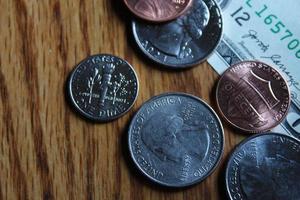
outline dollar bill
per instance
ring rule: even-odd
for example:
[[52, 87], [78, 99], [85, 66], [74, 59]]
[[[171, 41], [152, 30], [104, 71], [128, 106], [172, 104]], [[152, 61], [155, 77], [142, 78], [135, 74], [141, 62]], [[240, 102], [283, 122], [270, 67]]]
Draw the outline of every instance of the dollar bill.
[[273, 131], [284, 133], [300, 139], [300, 31], [298, 18], [300, 20], [300, 1], [290, 0], [281, 1], [267, 0], [218, 0], [222, 8], [224, 27], [222, 40], [213, 54], [208, 61], [220, 75], [231, 65], [244, 60], [260, 60], [278, 69], [288, 82], [291, 90], [292, 100], [291, 107], [285, 120], [277, 127]]

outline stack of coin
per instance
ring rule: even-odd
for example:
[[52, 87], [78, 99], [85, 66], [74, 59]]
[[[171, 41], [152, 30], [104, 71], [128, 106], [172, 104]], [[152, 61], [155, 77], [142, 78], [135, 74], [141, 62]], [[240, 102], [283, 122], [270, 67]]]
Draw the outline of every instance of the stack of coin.
[[221, 77], [218, 84], [216, 94], [217, 104], [220, 112], [227, 122], [240, 131], [247, 133], [260, 133], [245, 140], [239, 145], [233, 153], [227, 165], [226, 174], [226, 182], [227, 192], [231, 200], [253, 199], [260, 200], [289, 199], [300, 199], [300, 186], [298, 182], [300, 170], [300, 161], [299, 157], [300, 149], [300, 142], [288, 136], [277, 133], [265, 133], [280, 124], [284, 120], [289, 110], [291, 98], [288, 83], [280, 73], [272, 67], [264, 63], [257, 61], [244, 61], [234, 65], [227, 69]]
[[220, 9], [214, 0], [183, 0], [179, 1], [175, 0], [124, 0], [126, 5], [134, 14], [143, 19], [133, 19], [132, 24], [132, 29], [135, 40], [138, 46], [147, 57], [159, 64], [172, 68], [184, 68], [193, 66], [205, 60], [213, 51], [217, 46], [221, 38], [222, 32], [222, 19]]
[[[246, 199], [251, 200], [300, 199], [300, 184], [297, 183], [300, 171], [300, 141], [278, 133], [266, 133], [283, 121], [288, 113], [291, 99], [290, 90], [287, 82], [281, 74], [271, 66], [258, 61], [243, 61], [228, 68], [221, 77], [217, 86], [216, 95], [217, 106], [223, 118], [237, 130], [247, 133], [260, 133], [243, 141], [232, 154], [227, 165], [226, 174], [226, 185], [229, 198], [233, 200]], [[219, 164], [224, 149], [224, 135], [221, 122], [213, 109], [206, 103], [193, 95], [182, 93], [165, 93], [154, 97], [144, 103], [132, 119], [128, 132], [128, 143], [131, 156], [136, 167], [139, 171], [151, 180], [161, 185], [171, 187], [186, 187], [200, 182], [210, 175]], [[137, 44], [146, 56], [159, 64], [173, 68], [184, 68], [193, 66], [205, 60], [217, 46], [222, 34], [222, 23], [221, 12], [214, 0], [124, 0], [125, 4], [139, 19], [135, 18], [132, 22], [133, 35]], [[115, 119], [123, 115], [133, 106], [138, 94], [138, 81], [135, 71], [126, 61], [113, 55], [99, 54], [87, 58], [80, 63], [71, 74], [68, 84], [69, 97], [76, 110], [85, 117], [94, 121], [104, 122]], [[226, 6], [228, 0], [217, 0], [222, 6]]]

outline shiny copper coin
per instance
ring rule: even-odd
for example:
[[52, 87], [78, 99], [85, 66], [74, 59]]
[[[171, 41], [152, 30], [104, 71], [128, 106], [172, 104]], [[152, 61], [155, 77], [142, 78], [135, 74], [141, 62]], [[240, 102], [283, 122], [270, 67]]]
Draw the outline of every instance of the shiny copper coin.
[[277, 70], [267, 64], [256, 61], [246, 61], [234, 65], [225, 71], [219, 81], [217, 88], [217, 103], [223, 117], [231, 124], [237, 128], [250, 133], [258, 133], [268, 131], [281, 123], [286, 116], [289, 108], [291, 99], [289, 87], [286, 81]]
[[124, 0], [125, 3], [130, 10], [136, 15], [141, 18], [149, 21], [158, 22], [162, 22], [172, 20], [178, 17], [188, 10], [192, 2], [192, 0]]

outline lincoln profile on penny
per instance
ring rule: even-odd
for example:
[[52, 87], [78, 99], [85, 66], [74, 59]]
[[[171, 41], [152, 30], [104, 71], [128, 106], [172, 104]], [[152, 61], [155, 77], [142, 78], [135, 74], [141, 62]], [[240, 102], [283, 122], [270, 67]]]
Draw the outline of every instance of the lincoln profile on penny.
[[150, 0], [152, 1], [146, 0], [138, 0], [135, 5], [135, 9], [140, 12], [144, 15], [153, 18], [163, 18], [166, 16], [170, 16], [177, 11], [176, 10], [174, 3], [173, 4], [171, 0]]

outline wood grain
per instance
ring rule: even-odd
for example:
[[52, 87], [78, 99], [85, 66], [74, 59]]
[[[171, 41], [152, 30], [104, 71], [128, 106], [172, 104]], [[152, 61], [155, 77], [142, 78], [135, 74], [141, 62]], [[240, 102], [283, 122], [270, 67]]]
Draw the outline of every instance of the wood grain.
[[[127, 133], [127, 128], [131, 118], [144, 101], [157, 94], [169, 91], [177, 91], [186, 92], [199, 96], [215, 108], [214, 98], [215, 86], [218, 76], [208, 64], [204, 63], [192, 69], [174, 72], [163, 69], [141, 56], [132, 39], [130, 28], [130, 16], [120, 0], [0, 0], [0, 20], [1, 24], [0, 35], [1, 52], [0, 57], [0, 94], [1, 98], [0, 109], [0, 199], [99, 199], [103, 200], [110, 199], [138, 200], [145, 199], [162, 200], [197, 199], [212, 200], [225, 199], [223, 178], [224, 164], [231, 150], [243, 137], [225, 125], [226, 146], [221, 165], [210, 177], [200, 184], [189, 188], [173, 190], [163, 188], [153, 185], [147, 180], [139, 175], [129, 159], [126, 141]], [[108, 53], [117, 55], [129, 61], [134, 67], [140, 79], [140, 93], [134, 108], [127, 114], [119, 119], [107, 124], [95, 124], [84, 120], [73, 112], [65, 98], [65, 83], [69, 73], [77, 63], [89, 55], [99, 53]]]

